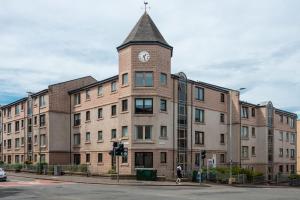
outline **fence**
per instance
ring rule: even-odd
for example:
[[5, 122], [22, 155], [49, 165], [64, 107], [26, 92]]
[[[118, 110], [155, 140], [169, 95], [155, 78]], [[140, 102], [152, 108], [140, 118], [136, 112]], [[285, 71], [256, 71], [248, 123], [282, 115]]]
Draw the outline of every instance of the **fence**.
[[4, 164], [0, 165], [0, 168], [2, 168], [5, 170], [10, 171], [14, 170], [15, 171], [20, 171], [37, 173], [50, 174], [54, 174], [54, 170], [55, 166], [59, 166], [59, 169], [60, 167], [62, 173], [67, 174], [65, 173], [75, 174], [75, 173], [79, 174], [83, 174], [88, 175], [89, 173], [88, 166], [83, 164], [81, 165], [49, 165], [45, 164], [41, 163], [43, 164], [34, 164], [36, 165], [28, 164]]

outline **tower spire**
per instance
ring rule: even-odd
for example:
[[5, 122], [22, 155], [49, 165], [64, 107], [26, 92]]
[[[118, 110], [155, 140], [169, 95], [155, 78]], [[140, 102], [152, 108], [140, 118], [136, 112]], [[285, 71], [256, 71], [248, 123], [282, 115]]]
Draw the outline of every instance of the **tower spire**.
[[144, 0], [145, 12], [147, 12], [147, 7], [148, 3], [149, 2], [145, 1]]

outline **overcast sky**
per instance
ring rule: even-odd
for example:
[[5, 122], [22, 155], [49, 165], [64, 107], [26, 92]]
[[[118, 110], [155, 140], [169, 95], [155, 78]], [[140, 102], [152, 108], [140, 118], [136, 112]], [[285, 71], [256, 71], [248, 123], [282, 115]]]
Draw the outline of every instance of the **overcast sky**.
[[[235, 89], [243, 87], [248, 89], [241, 94], [242, 100], [254, 103], [271, 100], [275, 107], [288, 110], [300, 114], [300, 0], [211, 0], [149, 0], [150, 8], [149, 13], [168, 43], [174, 47], [174, 54], [172, 60], [172, 73], [185, 72], [189, 78]], [[47, 85], [83, 76], [90, 75], [99, 80], [118, 74], [118, 56], [116, 48], [125, 38], [143, 13], [143, 0], [81, 0], [76, 1], [72, 0], [0, 0], [0, 104], [5, 104], [17, 99], [26, 95], [26, 91], [37, 91], [47, 88]]]

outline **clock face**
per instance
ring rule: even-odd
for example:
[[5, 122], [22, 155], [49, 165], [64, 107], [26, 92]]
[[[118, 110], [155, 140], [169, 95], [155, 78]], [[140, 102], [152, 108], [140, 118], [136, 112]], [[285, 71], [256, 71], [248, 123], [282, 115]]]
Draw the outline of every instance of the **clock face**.
[[139, 60], [142, 62], [148, 62], [150, 58], [150, 54], [146, 51], [141, 51], [138, 55]]

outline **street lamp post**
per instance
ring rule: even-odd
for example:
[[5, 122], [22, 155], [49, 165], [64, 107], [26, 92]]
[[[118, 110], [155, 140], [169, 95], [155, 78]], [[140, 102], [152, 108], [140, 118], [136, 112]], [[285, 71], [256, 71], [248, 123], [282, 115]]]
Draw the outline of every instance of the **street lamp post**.
[[[232, 90], [229, 91], [230, 98], [229, 96], [230, 101], [229, 114], [230, 114], [229, 119], [229, 143], [230, 141], [229, 148], [230, 164], [230, 173], [229, 184], [232, 184], [232, 158], [233, 160], [232, 155]], [[237, 90], [239, 91], [239, 92], [246, 89], [247, 88], [241, 88]]]

